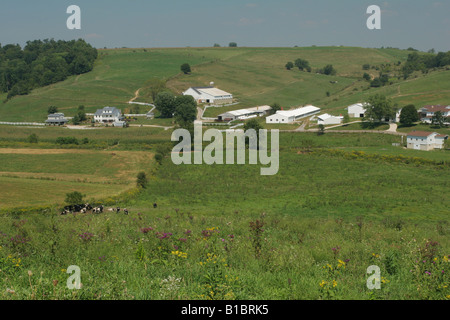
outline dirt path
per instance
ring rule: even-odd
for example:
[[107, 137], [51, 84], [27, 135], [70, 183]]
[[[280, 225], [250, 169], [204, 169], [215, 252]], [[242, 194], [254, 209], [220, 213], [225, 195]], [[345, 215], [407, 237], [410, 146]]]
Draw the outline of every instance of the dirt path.
[[135, 95], [131, 100], [130, 99], [128, 103], [133, 102], [135, 100], [139, 97], [139, 93], [142, 88], [139, 88], [139, 89], [135, 91]]

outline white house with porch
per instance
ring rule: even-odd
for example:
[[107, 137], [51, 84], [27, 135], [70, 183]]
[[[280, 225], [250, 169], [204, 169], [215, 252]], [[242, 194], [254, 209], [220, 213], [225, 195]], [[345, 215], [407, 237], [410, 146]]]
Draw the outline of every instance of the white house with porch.
[[112, 123], [124, 120], [122, 115], [121, 110], [118, 109], [114, 107], [105, 107], [102, 109], [98, 109], [94, 114], [94, 118], [95, 122], [104, 123]]
[[415, 131], [411, 131], [407, 136], [407, 148], [409, 149], [422, 150], [427, 151], [435, 149], [443, 149], [445, 141], [448, 137], [447, 135], [439, 134], [435, 132]]

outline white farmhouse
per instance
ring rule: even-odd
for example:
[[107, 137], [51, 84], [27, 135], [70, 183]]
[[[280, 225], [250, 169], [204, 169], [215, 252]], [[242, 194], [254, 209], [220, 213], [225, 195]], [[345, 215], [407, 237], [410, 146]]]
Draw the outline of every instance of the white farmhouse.
[[46, 124], [51, 125], [65, 125], [68, 121], [69, 120], [65, 117], [64, 113], [53, 113], [55, 114], [50, 114], [49, 113], [48, 118], [45, 122]]
[[292, 110], [286, 110], [288, 111], [280, 110], [274, 114], [266, 117], [266, 123], [291, 123], [299, 119], [312, 115], [316, 114], [320, 112], [320, 108], [311, 105], [305, 107], [299, 108]]
[[362, 103], [357, 103], [347, 107], [348, 114], [350, 117], [357, 118], [363, 118], [365, 114], [366, 110], [365, 106], [367, 105]]
[[411, 131], [407, 136], [407, 148], [410, 149], [422, 150], [427, 151], [435, 149], [444, 149], [444, 143], [448, 136], [436, 133], [437, 132]]
[[95, 112], [94, 116], [94, 120], [97, 122], [102, 123], [111, 123], [121, 121], [124, 119], [120, 110], [114, 107], [104, 107], [103, 109], [99, 109]]
[[233, 95], [220, 89], [211, 86], [209, 87], [192, 87], [183, 92], [183, 95], [189, 95], [193, 97], [197, 103], [220, 104], [228, 104], [232, 103], [233, 99]]
[[418, 110], [419, 116], [421, 121], [427, 123], [431, 123], [432, 119], [436, 112], [440, 111], [445, 120], [443, 121], [450, 124], [450, 104], [449, 106], [439, 105], [427, 105]]
[[326, 113], [319, 116], [318, 117], [318, 124], [327, 125], [338, 124], [342, 123], [343, 119], [343, 116], [333, 116], [329, 114]]

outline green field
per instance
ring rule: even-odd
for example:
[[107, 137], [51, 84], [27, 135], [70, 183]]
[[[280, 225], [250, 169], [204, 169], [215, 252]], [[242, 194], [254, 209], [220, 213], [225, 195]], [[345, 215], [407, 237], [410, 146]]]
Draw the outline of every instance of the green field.
[[[55, 105], [68, 116], [73, 116], [79, 105], [84, 105], [87, 112], [93, 112], [98, 108], [109, 105], [118, 107], [124, 110], [131, 106], [126, 103], [135, 96], [137, 89], [143, 89], [136, 101], [151, 102], [145, 87], [148, 80], [155, 78], [168, 80], [167, 86], [177, 94], [192, 86], [206, 86], [212, 81], [220, 88], [232, 93], [239, 103], [231, 109], [270, 104], [276, 102], [287, 108], [308, 104], [312, 104], [330, 112], [338, 114], [343, 112], [348, 105], [364, 100], [370, 95], [377, 93], [385, 94], [401, 105], [413, 103], [418, 107], [424, 104], [446, 104], [450, 97], [448, 88], [449, 70], [433, 71], [425, 75], [417, 74], [404, 82], [392, 76], [392, 84], [381, 88], [369, 88], [367, 83], [361, 79], [363, 72], [362, 65], [366, 63], [376, 66], [383, 64], [393, 64], [405, 61], [410, 52], [406, 50], [388, 49], [374, 49], [350, 47], [300, 47], [298, 48], [187, 48], [155, 49], [114, 49], [100, 50], [100, 54], [93, 71], [86, 74], [71, 77], [63, 82], [35, 90], [27, 96], [19, 96], [5, 103], [0, 104], [0, 121], [45, 121], [47, 108], [51, 105]], [[283, 68], [287, 61], [292, 61], [298, 58], [302, 58], [310, 61], [313, 72], [302, 72], [295, 68], [289, 71]], [[332, 64], [338, 71], [337, 76], [328, 76], [314, 73], [316, 69], [327, 64]], [[181, 74], [179, 69], [181, 64], [186, 62], [191, 64], [193, 72], [188, 75]], [[215, 116], [218, 111], [210, 107], [204, 116]], [[373, 76], [378, 76], [378, 71], [372, 69], [367, 71]], [[7, 97], [0, 96], [2, 100]]]
[[[412, 299], [449, 299], [450, 264], [448, 260], [450, 249], [448, 215], [449, 199], [438, 196], [449, 189], [450, 169], [433, 166], [345, 159], [340, 157], [301, 152], [307, 144], [337, 146], [383, 146], [395, 137], [373, 134], [339, 135], [292, 134], [282, 134], [279, 173], [273, 176], [260, 176], [259, 165], [174, 165], [167, 156], [150, 181], [147, 187], [136, 196], [121, 201], [116, 205], [129, 208], [130, 216], [107, 212], [101, 215], [85, 214], [59, 216], [54, 213], [13, 213], [0, 216], [0, 261], [5, 276], [0, 284], [4, 289], [0, 294], [3, 299], [152, 299], [225, 300], [242, 299], [378, 299], [383, 300]], [[69, 290], [65, 285], [68, 276], [65, 271], [70, 264], [81, 268], [82, 290]], [[381, 267], [381, 290], [369, 290], [366, 285], [368, 276], [366, 270], [371, 264]], [[39, 257], [31, 256], [32, 252], [39, 252]]]

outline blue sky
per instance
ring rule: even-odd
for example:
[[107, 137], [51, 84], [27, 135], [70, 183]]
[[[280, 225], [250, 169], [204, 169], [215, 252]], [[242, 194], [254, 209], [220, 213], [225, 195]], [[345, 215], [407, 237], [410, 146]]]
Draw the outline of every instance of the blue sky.
[[[156, 0], [38, 0], [2, 0], [0, 10], [0, 41], [2, 45], [13, 43], [24, 45], [27, 40], [51, 38], [65, 40], [83, 38], [97, 48], [134, 47], [193, 47], [212, 46], [215, 42], [226, 47], [230, 41], [237, 42], [239, 46], [277, 46], [286, 46], [337, 45], [371, 47], [391, 46], [404, 49], [412, 47], [425, 51], [433, 48], [437, 51], [450, 51], [450, 0], [392, 0], [388, 1], [362, 0], [243, 0], [168, 0], [164, 1]], [[78, 5], [81, 9], [81, 30], [67, 30], [66, 21], [69, 16], [65, 11], [69, 5]], [[369, 16], [366, 12], [368, 5], [378, 5], [381, 9], [381, 30], [368, 30], [365, 24]]]

